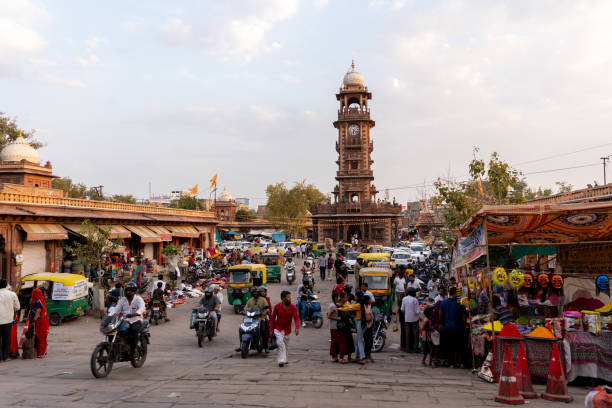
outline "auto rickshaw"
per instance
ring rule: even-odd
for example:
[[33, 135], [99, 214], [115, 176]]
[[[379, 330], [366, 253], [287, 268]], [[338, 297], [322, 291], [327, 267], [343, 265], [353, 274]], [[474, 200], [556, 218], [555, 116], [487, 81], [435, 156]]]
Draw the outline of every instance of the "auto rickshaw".
[[296, 244], [297, 245], [301, 245], [306, 243], [309, 241], [302, 239], [291, 239], [290, 241]]
[[262, 264], [243, 264], [232, 266], [228, 268], [228, 274], [229, 278], [227, 288], [227, 295], [228, 303], [233, 306], [236, 314], [240, 313], [246, 303], [251, 296], [250, 289], [254, 286], [259, 286], [263, 285], [267, 282], [266, 277], [266, 266]]
[[281, 282], [282, 258], [278, 253], [270, 252], [268, 253], [263, 253], [259, 256], [261, 261], [266, 267], [266, 273], [268, 281], [273, 281]]
[[311, 253], [313, 257], [317, 258], [318, 257], [322, 254], [326, 254], [326, 248], [324, 243], [317, 242], [319, 243], [312, 243], [307, 251], [307, 253]]
[[381, 245], [369, 245], [366, 250], [367, 253], [383, 253], [383, 246]]
[[375, 303], [372, 308], [374, 314], [382, 313], [390, 317], [392, 312], [393, 304], [392, 281], [393, 274], [390, 269], [382, 267], [366, 267], [359, 271], [358, 285], [365, 281], [368, 286], [368, 290], [375, 296]]
[[33, 288], [40, 288], [45, 296], [48, 316], [50, 325], [58, 327], [64, 319], [81, 316], [85, 314], [88, 308], [88, 280], [83, 276], [78, 274], [62, 273], [52, 273], [45, 272], [30, 274], [22, 277], [16, 292], [23, 308], [30, 303], [31, 295]]
[[385, 263], [389, 265], [389, 268], [394, 269], [396, 265], [390, 261], [391, 255], [388, 253], [362, 253], [357, 256], [358, 262], [361, 260], [360, 264], [364, 267], [368, 267], [371, 263], [373, 267], [374, 264]]

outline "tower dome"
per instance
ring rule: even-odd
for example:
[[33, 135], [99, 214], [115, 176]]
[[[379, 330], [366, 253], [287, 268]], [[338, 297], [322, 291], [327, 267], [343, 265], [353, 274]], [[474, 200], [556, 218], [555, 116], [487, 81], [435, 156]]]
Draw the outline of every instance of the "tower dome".
[[220, 201], [232, 201], [233, 199], [233, 198], [226, 189], [224, 186], [224, 189], [221, 195], [220, 196]]
[[363, 87], [364, 85], [364, 78], [357, 70], [356, 72], [355, 65], [354, 61], [353, 59], [351, 66], [351, 70], [346, 73], [344, 77], [343, 82], [344, 86], [358, 86]]
[[0, 153], [0, 161], [7, 161], [18, 162], [22, 160], [25, 160], [32, 163], [39, 163], [39, 155], [37, 151], [20, 135], [16, 140], [8, 144], [4, 148]]

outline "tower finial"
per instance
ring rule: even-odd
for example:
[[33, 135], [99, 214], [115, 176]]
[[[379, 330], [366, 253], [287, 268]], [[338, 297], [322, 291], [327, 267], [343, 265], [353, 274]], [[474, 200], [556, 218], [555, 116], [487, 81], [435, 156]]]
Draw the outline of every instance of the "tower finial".
[[353, 72], [355, 69], [355, 64], [354, 59], [352, 59], [352, 63], [351, 65]]

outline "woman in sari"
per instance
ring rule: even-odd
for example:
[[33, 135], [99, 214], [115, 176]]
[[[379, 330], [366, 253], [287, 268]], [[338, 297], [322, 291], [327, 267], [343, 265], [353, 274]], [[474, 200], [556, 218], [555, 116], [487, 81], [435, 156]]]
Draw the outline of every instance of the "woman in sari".
[[30, 306], [30, 327], [34, 327], [35, 337], [36, 335], [37, 355], [38, 358], [42, 358], [46, 356], [47, 348], [47, 339], [49, 331], [49, 324], [45, 298], [43, 292], [38, 288], [33, 288]]

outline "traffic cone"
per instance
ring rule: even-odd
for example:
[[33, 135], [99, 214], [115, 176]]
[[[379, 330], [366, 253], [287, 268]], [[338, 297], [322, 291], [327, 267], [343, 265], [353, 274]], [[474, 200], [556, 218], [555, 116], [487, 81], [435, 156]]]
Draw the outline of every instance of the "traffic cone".
[[559, 350], [556, 342], [553, 346], [547, 381], [546, 391], [541, 394], [541, 398], [549, 400], [569, 403], [573, 400], [572, 396], [568, 395], [567, 391], [566, 380], [561, 362]]
[[525, 350], [523, 342], [520, 342], [516, 364], [516, 375], [519, 392], [525, 399], [536, 399], [539, 395], [534, 391], [528, 366]]
[[507, 344], [505, 348], [504, 357], [501, 376], [500, 377], [498, 392], [493, 399], [497, 402], [515, 405], [525, 404], [524, 398], [519, 394], [517, 380], [511, 358], [510, 346]]

